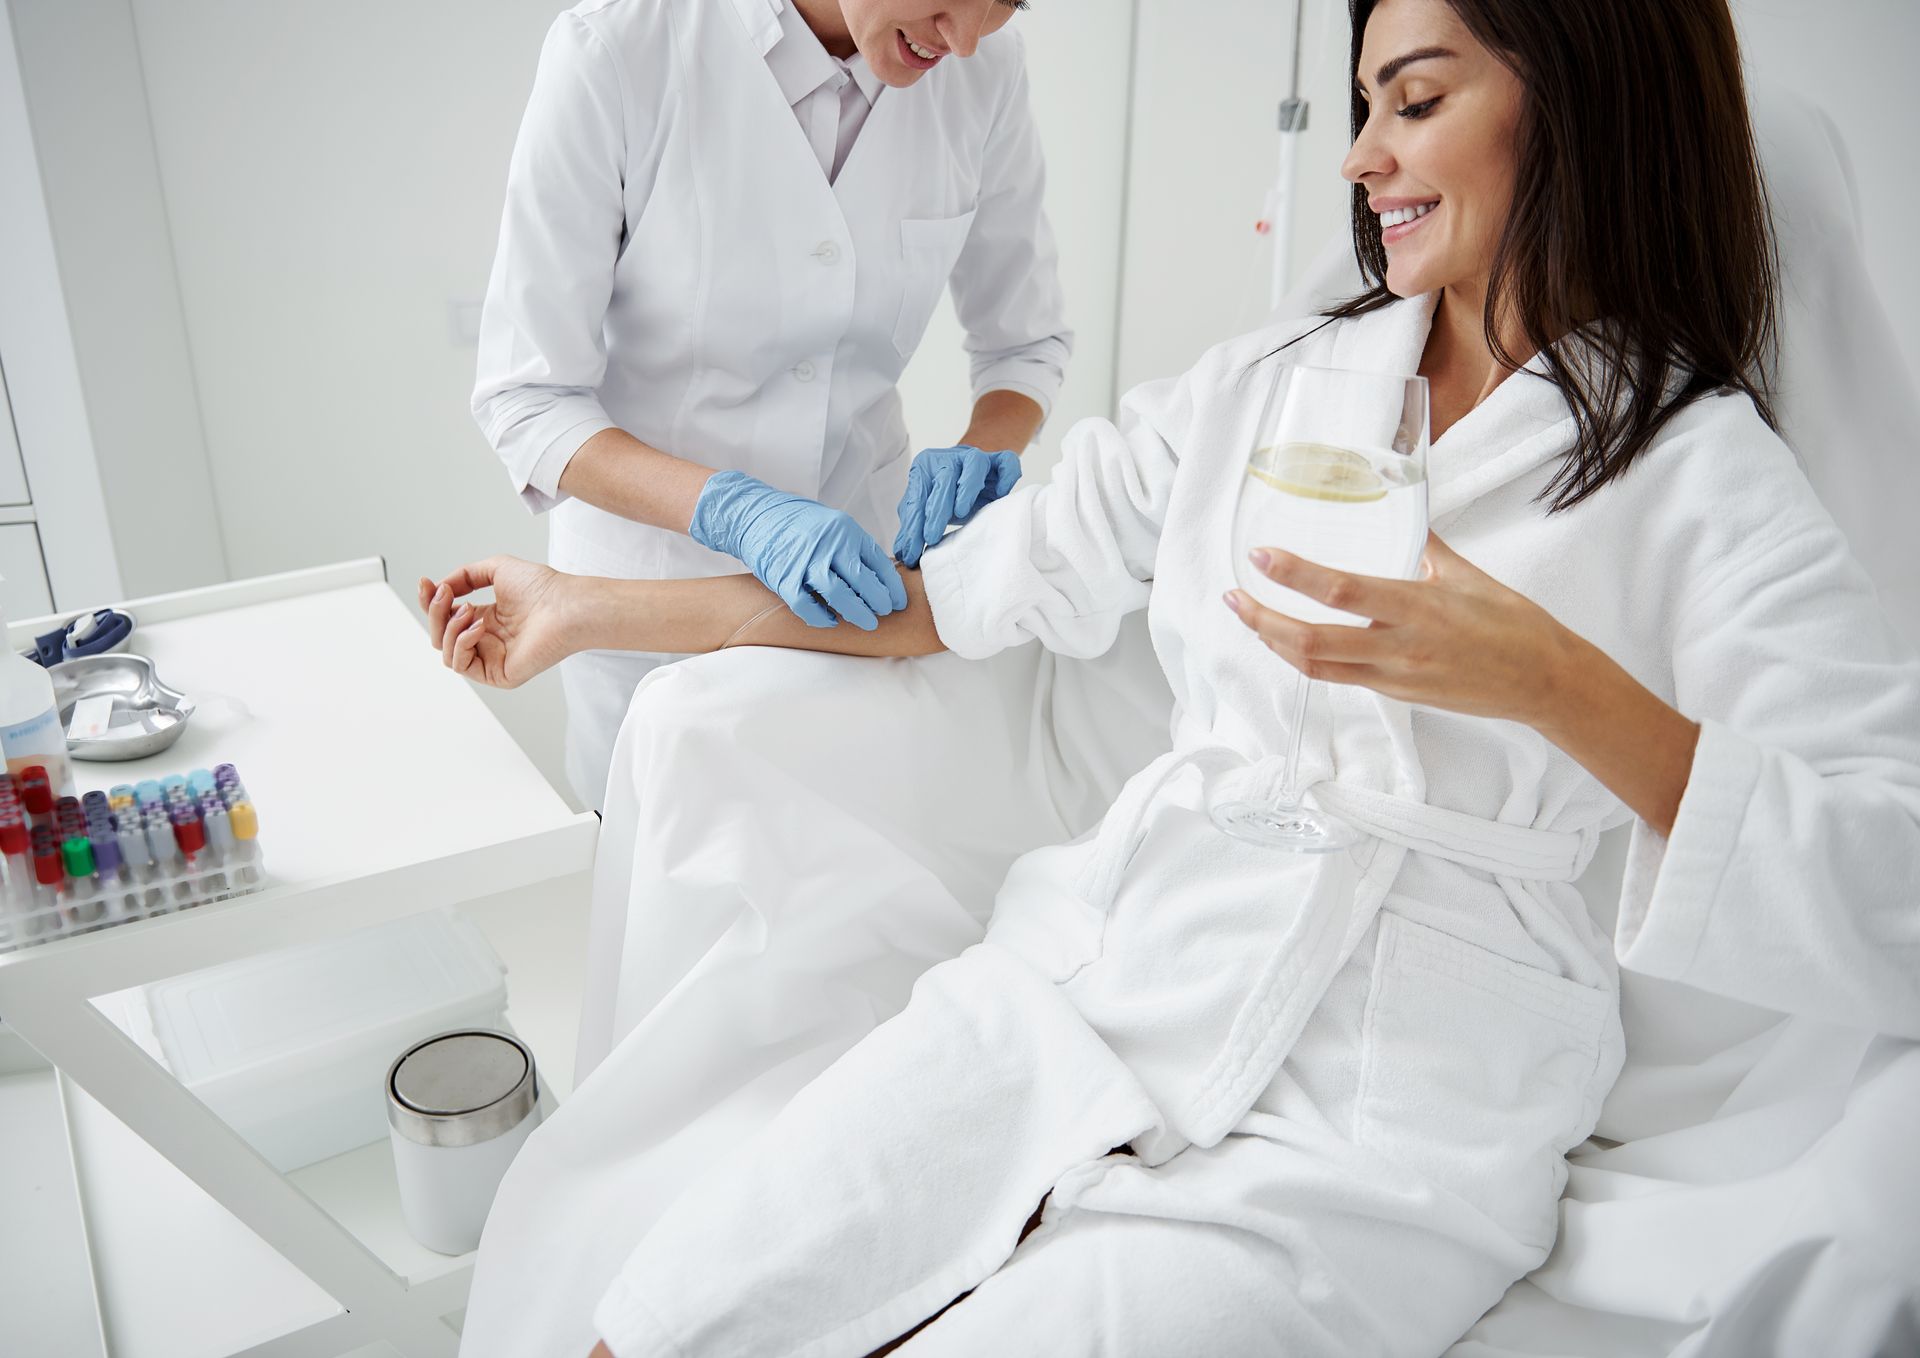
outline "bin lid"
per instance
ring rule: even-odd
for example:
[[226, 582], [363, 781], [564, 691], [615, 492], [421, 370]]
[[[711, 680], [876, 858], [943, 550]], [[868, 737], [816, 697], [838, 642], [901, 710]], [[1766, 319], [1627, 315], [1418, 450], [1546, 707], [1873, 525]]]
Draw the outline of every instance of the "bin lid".
[[470, 1029], [441, 1034], [412, 1046], [394, 1062], [387, 1077], [389, 1125], [409, 1140], [432, 1146], [466, 1146], [490, 1140], [513, 1129], [533, 1111], [538, 1099], [532, 1055], [516, 1037], [498, 1031]]

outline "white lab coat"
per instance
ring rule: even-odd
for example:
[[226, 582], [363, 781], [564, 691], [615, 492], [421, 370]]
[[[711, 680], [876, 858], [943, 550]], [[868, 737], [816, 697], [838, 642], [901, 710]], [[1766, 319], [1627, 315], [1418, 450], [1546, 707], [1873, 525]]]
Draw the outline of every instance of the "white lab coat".
[[[1354, 855], [1286, 860], [1221, 839], [1204, 816], [1210, 802], [1271, 788], [1286, 732], [1275, 702], [1284, 670], [1218, 601], [1232, 577], [1223, 551], [1252, 415], [1243, 380], [1283, 335], [1224, 345], [1184, 379], [1134, 392], [1120, 427], [1086, 421], [1049, 487], [1022, 490], [928, 557], [928, 589], [943, 639], [960, 655], [984, 655], [1032, 636], [1065, 653], [1096, 653], [1142, 604], [1176, 700], [1173, 752], [1133, 779], [1094, 837], [1026, 855], [1003, 886], [986, 943], [923, 977], [908, 1008], [801, 1092], [764, 1132], [691, 1186], [638, 1246], [595, 1315], [615, 1352], [864, 1353], [978, 1286], [906, 1352], [1163, 1352], [1172, 1333], [1202, 1352], [1437, 1352], [1548, 1251], [1567, 1151], [1592, 1129], [1621, 1057], [1614, 964], [1840, 1024], [1920, 1036], [1920, 982], [1910, 885], [1920, 878], [1920, 665], [1887, 627], [1868, 583], [1789, 455], [1740, 396], [1710, 397], [1675, 418], [1633, 473], [1574, 510], [1548, 517], [1536, 500], [1571, 437], [1558, 392], [1522, 373], [1434, 444], [1431, 489], [1435, 527], [1467, 558], [1524, 591], [1704, 726], [1671, 840], [1637, 829], [1620, 920], [1609, 938], [1571, 887], [1601, 830], [1631, 818], [1606, 788], [1532, 731], [1331, 688], [1304, 735], [1313, 795], [1377, 836]], [[1410, 372], [1424, 342], [1429, 298], [1326, 329], [1292, 351], [1302, 361]], [[1050, 1188], [1042, 1229], [1015, 1251], [1020, 1223]], [[1103, 1153], [1130, 1141], [1139, 1160]]]
[[[1021, 39], [1010, 29], [985, 38], [973, 58], [946, 61], [907, 90], [882, 89], [839, 175], [829, 184], [763, 56], [779, 35], [778, 0], [590, 0], [559, 16], [549, 33], [511, 166], [501, 234], [482, 318], [474, 414], [529, 508], [551, 512], [550, 563], [571, 572], [627, 578], [670, 578], [739, 571], [739, 563], [674, 532], [640, 525], [559, 494], [559, 474], [582, 442], [611, 426], [692, 462], [737, 470], [848, 512], [883, 543], [890, 542], [908, 465], [907, 431], [895, 385], [949, 281], [968, 340], [975, 393], [1013, 389], [1050, 409], [1070, 350], [1053, 240], [1043, 212], [1044, 168], [1028, 105]], [[661, 659], [591, 652], [562, 667], [570, 704], [569, 771], [581, 796], [598, 806], [614, 736], [638, 678]]]

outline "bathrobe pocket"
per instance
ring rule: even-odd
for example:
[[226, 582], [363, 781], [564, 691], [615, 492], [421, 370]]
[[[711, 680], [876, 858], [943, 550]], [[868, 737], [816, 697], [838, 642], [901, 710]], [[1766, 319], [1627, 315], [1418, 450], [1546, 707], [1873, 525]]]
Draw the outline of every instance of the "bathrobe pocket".
[[1590, 1134], [1616, 1063], [1604, 1059], [1618, 1025], [1616, 996], [1519, 963], [1394, 914], [1382, 913], [1363, 1034], [1356, 1131], [1361, 1142], [1429, 1179], [1485, 1213], [1522, 1243], [1545, 1251], [1556, 1232], [1557, 1202], [1566, 1178], [1565, 1153]]

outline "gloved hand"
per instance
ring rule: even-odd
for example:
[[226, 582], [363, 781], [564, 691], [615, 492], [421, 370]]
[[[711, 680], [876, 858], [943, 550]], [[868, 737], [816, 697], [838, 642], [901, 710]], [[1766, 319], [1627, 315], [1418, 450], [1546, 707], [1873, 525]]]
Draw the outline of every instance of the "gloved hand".
[[703, 546], [737, 557], [807, 625], [829, 629], [843, 619], [869, 632], [877, 627], [877, 617], [907, 607], [907, 593], [898, 571], [875, 540], [848, 515], [801, 496], [781, 492], [739, 471], [722, 471], [709, 478], [696, 503], [688, 534]]
[[1022, 473], [1019, 455], [1010, 451], [988, 453], [964, 444], [950, 448], [922, 450], [911, 466], [906, 490], [899, 507], [900, 526], [892, 552], [903, 566], [917, 566], [926, 547], [938, 544], [950, 523], [966, 523], [979, 508], [1008, 494]]

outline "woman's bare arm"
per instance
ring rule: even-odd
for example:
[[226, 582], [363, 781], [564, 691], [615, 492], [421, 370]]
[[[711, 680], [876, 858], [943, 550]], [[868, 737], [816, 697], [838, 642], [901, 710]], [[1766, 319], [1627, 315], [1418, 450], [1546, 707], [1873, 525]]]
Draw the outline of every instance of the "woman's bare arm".
[[[429, 636], [447, 666], [479, 683], [514, 688], [568, 656], [588, 649], [695, 654], [741, 645], [775, 646], [869, 656], [915, 656], [942, 651], [919, 571], [902, 570], [909, 597], [908, 607], [880, 619], [871, 633], [846, 625], [818, 629], [801, 622], [774, 593], [746, 574], [691, 580], [621, 580], [570, 575], [504, 555], [464, 566], [439, 582], [421, 579], [418, 598], [427, 615]], [[466, 597], [491, 587], [493, 601], [478, 602]]]

